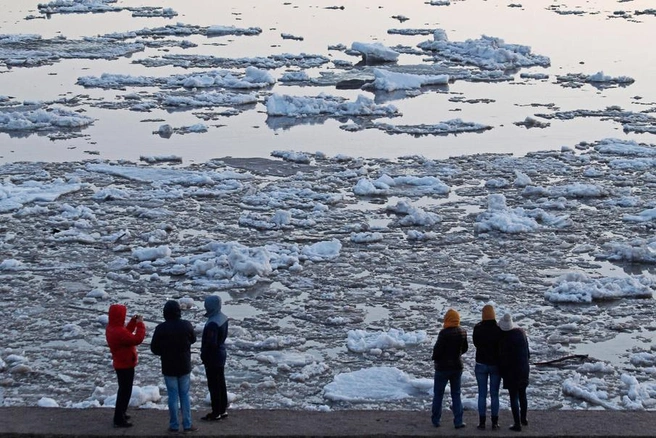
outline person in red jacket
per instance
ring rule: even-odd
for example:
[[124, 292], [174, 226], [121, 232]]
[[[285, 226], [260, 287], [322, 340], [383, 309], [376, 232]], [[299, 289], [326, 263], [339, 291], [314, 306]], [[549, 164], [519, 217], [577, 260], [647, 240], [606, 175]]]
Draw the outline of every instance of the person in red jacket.
[[132, 423], [128, 422], [129, 417], [126, 413], [131, 396], [135, 369], [138, 362], [137, 350], [136, 346], [142, 343], [145, 337], [146, 331], [142, 316], [135, 314], [125, 326], [127, 307], [121, 304], [112, 304], [109, 309], [108, 322], [106, 329], [106, 338], [113, 360], [113, 366], [117, 375], [118, 387], [114, 416], [114, 427], [131, 427]]

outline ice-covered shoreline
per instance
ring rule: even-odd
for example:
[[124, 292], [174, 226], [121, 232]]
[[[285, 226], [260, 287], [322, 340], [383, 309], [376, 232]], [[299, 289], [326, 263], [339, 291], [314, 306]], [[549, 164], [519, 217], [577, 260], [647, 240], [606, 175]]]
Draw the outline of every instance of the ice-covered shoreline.
[[[393, 160], [276, 150], [274, 160], [223, 159], [182, 167], [175, 156], [145, 156], [142, 163], [95, 161], [63, 163], [11, 163], [0, 166], [5, 179], [0, 186], [2, 310], [0, 361], [3, 404], [84, 407], [110, 404], [115, 385], [103, 333], [108, 304], [119, 300], [146, 316], [151, 333], [166, 299], [177, 297], [198, 329], [202, 324], [201, 300], [208, 293], [220, 293], [232, 318], [227, 375], [233, 406], [318, 410], [358, 408], [425, 409], [430, 403], [432, 365], [427, 358], [445, 308], [457, 307], [470, 334], [484, 304], [492, 301], [500, 313], [509, 310], [529, 333], [533, 363], [579, 353], [590, 353], [589, 361], [556, 367], [534, 366], [529, 395], [533, 409], [653, 409], [656, 403], [653, 380], [656, 369], [653, 281], [653, 229], [656, 183], [653, 156], [656, 145], [610, 139], [517, 157], [505, 154], [458, 156], [439, 161], [411, 155]], [[143, 345], [134, 402], [143, 407], [165, 408], [157, 359]], [[474, 353], [467, 353], [463, 392], [468, 408], [475, 409]], [[193, 389], [194, 407], [204, 406], [206, 392], [202, 367], [194, 353]]]

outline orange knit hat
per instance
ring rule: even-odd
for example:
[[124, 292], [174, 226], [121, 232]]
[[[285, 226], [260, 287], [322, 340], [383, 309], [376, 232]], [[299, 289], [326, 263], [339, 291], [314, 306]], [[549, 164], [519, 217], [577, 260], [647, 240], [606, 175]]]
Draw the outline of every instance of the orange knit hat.
[[495, 311], [493, 306], [489, 304], [483, 307], [482, 312], [482, 320], [496, 320]]
[[455, 310], [453, 309], [449, 309], [446, 313], [444, 317], [444, 328], [447, 328], [456, 327], [460, 325], [460, 317], [459, 313]]

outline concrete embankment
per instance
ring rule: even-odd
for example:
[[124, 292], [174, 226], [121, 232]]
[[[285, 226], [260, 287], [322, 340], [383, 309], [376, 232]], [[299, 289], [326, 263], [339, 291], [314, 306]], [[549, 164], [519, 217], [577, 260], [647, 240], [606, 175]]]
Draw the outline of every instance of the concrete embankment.
[[197, 432], [168, 432], [168, 412], [164, 410], [141, 409], [131, 410], [133, 427], [125, 429], [112, 428], [112, 409], [86, 409], [82, 410], [53, 408], [6, 407], [0, 409], [0, 438], [15, 437], [38, 437], [42, 438], [59, 437], [164, 437], [181, 436], [208, 437], [212, 436], [233, 437], [419, 437], [427, 436], [470, 437], [648, 437], [656, 437], [656, 411], [639, 412], [595, 411], [529, 411], [529, 424], [520, 432], [509, 431], [511, 416], [509, 411], [501, 411], [500, 420], [501, 428], [497, 430], [487, 429], [479, 431], [476, 427], [478, 419], [476, 412], [465, 411], [466, 428], [456, 430], [452, 423], [452, 414], [448, 411], [443, 412], [442, 427], [436, 428], [431, 425], [429, 412], [405, 411], [343, 411], [319, 412], [272, 410], [231, 410], [228, 418], [215, 422], [206, 422], [199, 420], [203, 413], [193, 412], [194, 425], [198, 427]]

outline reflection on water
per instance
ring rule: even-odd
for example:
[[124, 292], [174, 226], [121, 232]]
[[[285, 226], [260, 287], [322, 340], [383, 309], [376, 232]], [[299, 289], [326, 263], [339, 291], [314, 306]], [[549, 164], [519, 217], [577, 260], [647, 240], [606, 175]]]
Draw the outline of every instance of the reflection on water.
[[624, 366], [628, 353], [631, 349], [627, 346], [645, 344], [642, 346], [647, 347], [656, 340], [656, 332], [642, 332], [638, 333], [619, 333], [613, 338], [609, 340], [595, 343], [571, 344], [575, 354], [587, 354], [591, 358], [609, 362], [616, 367]]
[[[61, 38], [78, 41], [86, 37], [162, 27], [180, 22], [190, 26], [235, 26], [241, 28], [259, 27], [263, 32], [256, 36], [216, 36], [210, 39], [201, 34], [165, 36], [176, 44], [165, 47], [146, 47], [140, 52], [116, 59], [55, 59], [53, 65], [30, 68], [0, 66], [0, 88], [19, 101], [49, 101], [79, 93], [114, 101], [117, 93], [83, 89], [76, 85], [77, 77], [107, 73], [159, 77], [186, 73], [198, 67], [192, 57], [243, 60], [234, 70], [242, 70], [250, 59], [305, 54], [323, 57], [332, 62], [306, 69], [313, 81], [309, 84], [278, 83], [258, 94], [258, 103], [234, 118], [216, 114], [216, 119], [228, 129], [211, 129], [205, 134], [175, 136], [168, 140], [152, 134], [154, 129], [125, 110], [97, 109], [82, 103], [78, 109], [97, 119], [93, 126], [83, 131], [84, 137], [51, 142], [36, 135], [0, 133], [0, 161], [44, 160], [67, 161], [89, 158], [84, 152], [92, 147], [101, 158], [137, 160], [142, 153], [182, 154], [184, 160], [203, 161], [220, 156], [265, 157], [273, 150], [293, 148], [308, 151], [322, 151], [328, 155], [347, 154], [387, 157], [416, 154], [439, 159], [457, 153], [506, 152], [521, 154], [534, 150], [554, 149], [598, 138], [618, 136], [619, 123], [597, 119], [558, 121], [546, 129], [520, 129], [513, 124], [537, 113], [533, 104], [566, 109], [587, 109], [617, 105], [628, 110], [641, 111], [634, 96], [652, 102], [656, 93], [652, 79], [656, 73], [651, 46], [639, 43], [656, 39], [653, 17], [633, 15], [629, 12], [652, 6], [648, 0], [633, 0], [626, 16], [610, 18], [617, 7], [617, 0], [598, 0], [586, 3], [586, 12], [575, 17], [554, 14], [551, 0], [536, 0], [515, 9], [499, 1], [478, 2], [475, 8], [463, 7], [459, 1], [439, 8], [424, 2], [355, 2], [340, 10], [328, 8], [333, 4], [322, 0], [316, 5], [253, 1], [169, 0], [166, 4], [180, 14], [175, 19], [133, 17], [127, 12], [87, 14], [54, 14], [47, 20], [25, 20], [27, 15], [36, 14], [34, 3], [0, 0], [0, 34], [40, 34], [44, 39]], [[432, 39], [433, 30], [444, 28], [446, 22], [449, 41], [465, 41], [486, 35], [501, 38], [507, 43], [526, 45], [536, 54], [550, 57], [551, 66], [507, 71], [515, 80], [499, 82], [456, 80], [447, 86], [385, 92], [368, 90], [365, 83], [371, 80], [371, 66], [357, 66], [362, 57], [347, 50], [353, 42], [377, 42], [402, 52], [397, 65], [419, 73], [436, 65], [416, 48], [418, 44]], [[475, 136], [470, 134], [415, 138], [409, 135], [390, 135], [374, 130], [347, 132], [340, 128], [348, 119], [312, 118], [267, 118], [264, 103], [271, 92], [294, 95], [315, 96], [322, 93], [356, 99], [359, 94], [372, 97], [379, 104], [393, 103], [403, 115], [396, 123], [404, 125], [435, 124], [455, 118], [494, 127], [491, 131]], [[593, 74], [602, 71], [615, 77], [625, 75], [636, 79], [630, 86], [607, 89], [593, 82], [577, 88], [562, 87], [555, 78], [559, 75]], [[199, 122], [198, 117], [188, 111], [170, 113], [153, 110], [175, 128]], [[144, 60], [160, 61], [164, 56], [186, 56], [182, 67], [167, 65], [155, 68], [140, 64]], [[335, 82], [339, 80], [360, 79], [365, 89], [338, 89]], [[294, 64], [269, 69], [275, 79], [300, 68]], [[518, 77], [525, 72], [545, 74], [549, 80], [535, 80]], [[621, 134], [625, 137], [649, 141], [653, 135]], [[282, 38], [281, 32], [304, 37], [303, 42]], [[401, 13], [409, 19], [401, 24], [389, 17]], [[126, 0], [121, 5], [141, 6], [139, 1]], [[405, 35], [403, 30], [417, 30], [421, 32]], [[452, 94], [462, 98], [451, 102]]]

